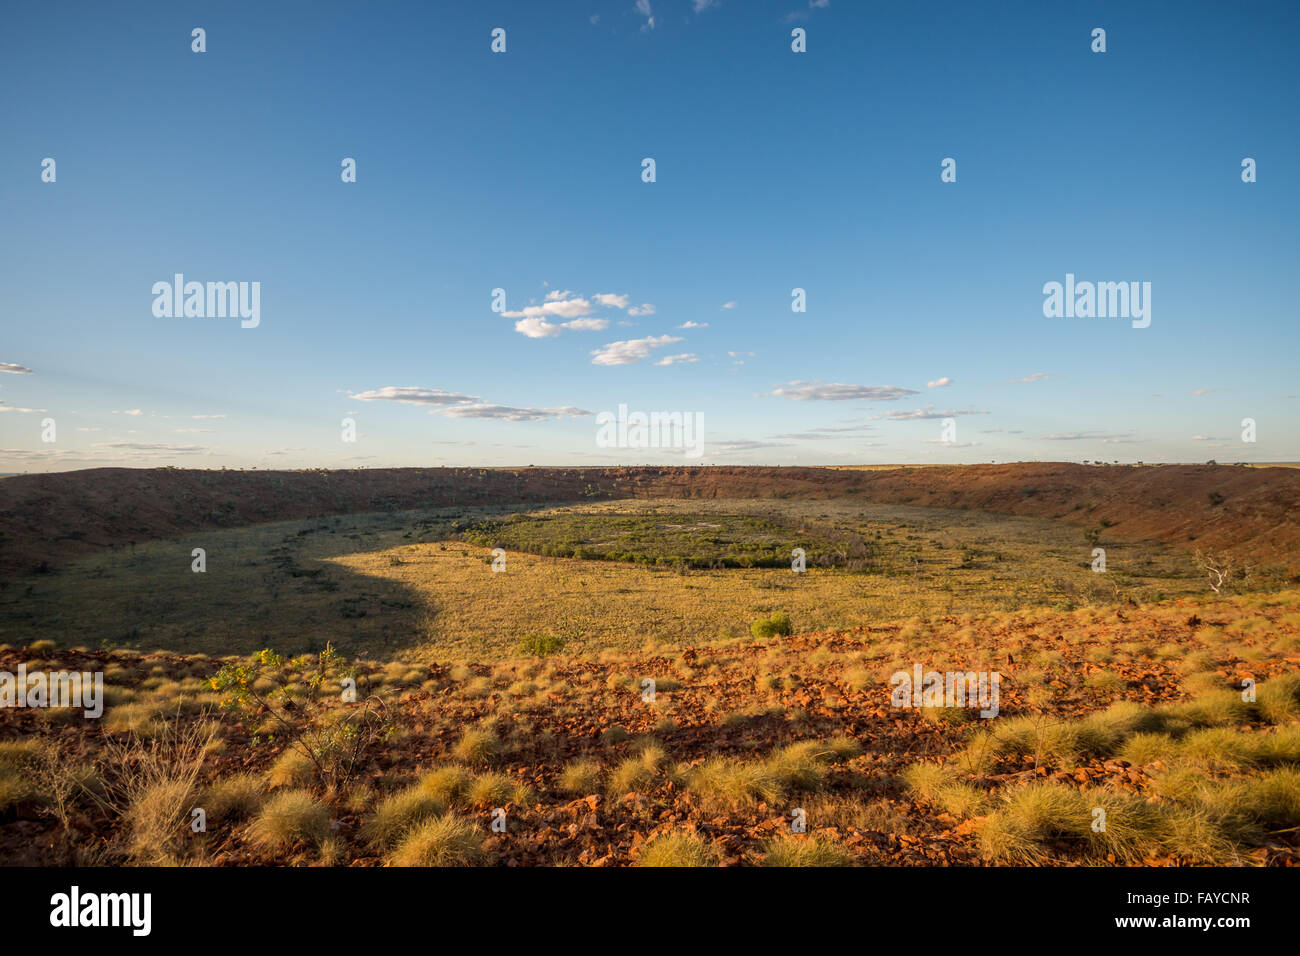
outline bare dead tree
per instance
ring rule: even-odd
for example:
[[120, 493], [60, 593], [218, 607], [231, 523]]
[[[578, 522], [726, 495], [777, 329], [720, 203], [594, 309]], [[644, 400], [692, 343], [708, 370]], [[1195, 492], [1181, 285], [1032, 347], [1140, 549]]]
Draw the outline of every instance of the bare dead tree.
[[1249, 567], [1238, 569], [1233, 557], [1227, 553], [1211, 554], [1197, 549], [1195, 555], [1197, 566], [1207, 575], [1210, 587], [1217, 595], [1229, 589], [1239, 580], [1249, 576]]

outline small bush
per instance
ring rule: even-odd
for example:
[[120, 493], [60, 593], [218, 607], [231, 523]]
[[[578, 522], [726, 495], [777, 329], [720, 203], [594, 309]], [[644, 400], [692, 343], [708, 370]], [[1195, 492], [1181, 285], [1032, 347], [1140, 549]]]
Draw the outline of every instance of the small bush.
[[788, 615], [783, 611], [776, 611], [767, 617], [758, 619], [751, 623], [750, 630], [755, 639], [765, 639], [777, 636], [789, 636], [792, 632], [792, 626]]
[[565, 641], [560, 637], [550, 634], [530, 634], [520, 640], [517, 649], [520, 654], [535, 656], [548, 656], [559, 653], [565, 645]]

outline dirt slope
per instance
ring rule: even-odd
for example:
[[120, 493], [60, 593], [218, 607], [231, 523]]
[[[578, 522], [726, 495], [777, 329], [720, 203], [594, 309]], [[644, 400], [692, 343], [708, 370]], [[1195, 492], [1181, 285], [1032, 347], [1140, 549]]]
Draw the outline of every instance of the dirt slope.
[[473, 468], [276, 471], [214, 471], [167, 469], [98, 469], [0, 479], [0, 574], [28, 573], [43, 562], [54, 563], [75, 555], [199, 530], [329, 514], [443, 506], [523, 504], [614, 498], [806, 498], [857, 497], [874, 502], [936, 506], [1058, 518], [1086, 527], [1110, 522], [1109, 534], [1132, 539], [1152, 538], [1189, 548], [1228, 550], [1257, 563], [1300, 569], [1300, 469], [1194, 465], [1096, 467], [1065, 463], [1019, 463], [1000, 465], [908, 467], [880, 470], [748, 467], [666, 467], [477, 469]]

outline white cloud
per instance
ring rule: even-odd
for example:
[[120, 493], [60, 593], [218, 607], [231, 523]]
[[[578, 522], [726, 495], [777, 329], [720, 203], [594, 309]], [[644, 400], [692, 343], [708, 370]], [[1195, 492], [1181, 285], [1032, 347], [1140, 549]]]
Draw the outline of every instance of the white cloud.
[[935, 410], [933, 405], [929, 405], [924, 408], [907, 411], [895, 411], [870, 417], [874, 420], [888, 420], [895, 421], [939, 419], [964, 415], [983, 414], [990, 414], [986, 411], [968, 410]]
[[917, 394], [917, 391], [897, 386], [872, 386], [831, 383], [792, 381], [775, 389], [769, 394], [797, 401], [842, 401], [847, 400], [892, 401], [907, 395]]
[[178, 454], [192, 454], [206, 451], [205, 446], [193, 445], [175, 445], [163, 443], [139, 442], [107, 442], [105, 443], [95, 443], [94, 447], [118, 450], [173, 453]]
[[[530, 338], [546, 338], [559, 336], [563, 330], [600, 331], [609, 327], [610, 319], [593, 317], [592, 312], [598, 307], [628, 310], [629, 315], [653, 314], [655, 306], [647, 304], [629, 309], [630, 298], [627, 294], [597, 293], [591, 297], [594, 302], [567, 290], [552, 290], [546, 294], [544, 304], [528, 306], [522, 309], [502, 313], [504, 317], [517, 319], [514, 330]], [[570, 321], [554, 321], [566, 318]]]
[[1038, 372], [1022, 378], [1010, 380], [1002, 384], [1009, 384], [1030, 383], [1044, 380], [1048, 380], [1054, 377], [1053, 374]]
[[636, 0], [635, 8], [638, 13], [646, 18], [646, 22], [642, 27], [642, 32], [649, 30], [653, 30], [655, 26], [655, 20], [652, 10], [650, 0]]
[[847, 426], [835, 426], [814, 428], [804, 432], [779, 434], [768, 436], [773, 439], [801, 441], [816, 440], [832, 440], [842, 438], [844, 433], [853, 433], [873, 430], [875, 426], [867, 425], [851, 425]]
[[515, 324], [515, 330], [520, 333], [530, 338], [539, 338], [559, 336], [562, 328], [539, 317], [531, 317], [519, 320]]
[[533, 421], [590, 416], [595, 413], [572, 406], [544, 408], [521, 408], [485, 403], [455, 406], [434, 411], [453, 418], [495, 419], [509, 421]]
[[361, 401], [392, 401], [405, 404], [443, 406], [474, 402], [478, 400], [476, 397], [450, 392], [439, 389], [430, 389], [418, 387], [404, 387], [388, 386], [378, 389], [354, 394], [350, 396]]
[[723, 304], [721, 308], [724, 310], [730, 310], [736, 308], [738, 304], [735, 300], [731, 301], [728, 301]]
[[16, 374], [33, 374], [32, 370], [23, 366], [13, 363], [6, 363], [0, 362], [0, 372]]
[[542, 338], [559, 336], [564, 329], [584, 331], [601, 331], [607, 329], [610, 321], [602, 318], [586, 317], [559, 324], [553, 324], [541, 318], [534, 317], [520, 320], [514, 325], [516, 331], [530, 338]]
[[1042, 436], [1042, 440], [1057, 441], [1073, 441], [1092, 440], [1104, 443], [1137, 443], [1141, 441], [1132, 437], [1128, 434], [1109, 434], [1090, 432], [1073, 432], [1046, 435]]
[[29, 408], [21, 407], [11, 406], [0, 403], [0, 413], [7, 412], [32, 413], [37, 413], [47, 411], [44, 409]]
[[779, 442], [739, 439], [710, 442], [710, 451], [719, 454], [723, 454], [770, 448], [790, 447], [789, 442]]
[[569, 322], [563, 323], [562, 327], [566, 329], [585, 331], [603, 331], [609, 327], [609, 320], [602, 318], [580, 318]]
[[952, 384], [952, 379], [946, 376], [927, 383], [927, 388], [939, 388], [948, 386]]
[[707, 328], [710, 323], [697, 323], [693, 321], [688, 321], [677, 327], [679, 329], [686, 329]]
[[355, 394], [353, 398], [364, 401], [386, 400], [407, 404], [430, 406], [429, 413], [460, 419], [494, 419], [510, 421], [536, 421], [559, 418], [588, 416], [594, 413], [572, 406], [535, 408], [515, 407], [484, 402], [476, 397], [437, 389], [389, 386], [383, 388]]
[[570, 319], [588, 315], [592, 312], [592, 304], [586, 299], [579, 297], [559, 299], [552, 299], [548, 293], [547, 301], [541, 305], [528, 306], [521, 310], [503, 312], [503, 316], [507, 318], [529, 318], [554, 317]]
[[682, 354], [666, 356], [655, 363], [656, 366], [669, 366], [679, 364], [695, 363], [701, 361], [695, 353], [684, 353]]
[[223, 419], [229, 416], [225, 414], [197, 414], [189, 416], [194, 420], [214, 419]]
[[649, 357], [652, 350], [680, 341], [682, 337], [663, 336], [613, 342], [590, 353], [594, 356], [592, 363], [598, 365], [618, 365], [633, 364]]

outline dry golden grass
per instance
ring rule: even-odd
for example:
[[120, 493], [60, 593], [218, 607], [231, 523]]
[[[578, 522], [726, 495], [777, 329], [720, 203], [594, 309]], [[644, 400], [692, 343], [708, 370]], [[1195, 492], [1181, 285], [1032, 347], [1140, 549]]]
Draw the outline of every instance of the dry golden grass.
[[636, 865], [647, 867], [709, 867], [718, 866], [720, 862], [719, 855], [714, 847], [697, 834], [683, 831], [668, 831], [655, 836], [643, 846]]
[[270, 798], [248, 828], [251, 841], [270, 850], [284, 852], [301, 842], [320, 845], [329, 833], [329, 813], [310, 791], [302, 790], [289, 790], [281, 792]]
[[432, 819], [427, 819], [413, 827], [386, 859], [388, 866], [407, 867], [456, 867], [480, 865], [485, 859], [482, 837], [477, 828], [467, 820], [449, 814]]

